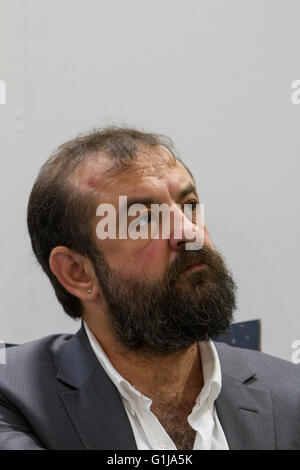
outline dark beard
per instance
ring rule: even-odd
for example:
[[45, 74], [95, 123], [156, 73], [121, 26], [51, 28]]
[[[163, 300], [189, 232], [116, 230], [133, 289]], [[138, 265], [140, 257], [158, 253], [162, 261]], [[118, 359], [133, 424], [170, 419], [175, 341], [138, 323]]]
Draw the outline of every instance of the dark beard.
[[[134, 351], [151, 356], [162, 356], [187, 349], [196, 342], [214, 339], [229, 328], [233, 319], [233, 313], [236, 308], [236, 300], [235, 295], [236, 285], [224, 263], [221, 254], [204, 245], [201, 250], [193, 251], [181, 250], [170, 268], [166, 277], [155, 282], [140, 279], [124, 278], [111, 270], [100, 252], [93, 261], [95, 272], [109, 309], [113, 329], [116, 340], [129, 351]], [[207, 264], [206, 268], [187, 272], [183, 272], [192, 261], [198, 261]]]

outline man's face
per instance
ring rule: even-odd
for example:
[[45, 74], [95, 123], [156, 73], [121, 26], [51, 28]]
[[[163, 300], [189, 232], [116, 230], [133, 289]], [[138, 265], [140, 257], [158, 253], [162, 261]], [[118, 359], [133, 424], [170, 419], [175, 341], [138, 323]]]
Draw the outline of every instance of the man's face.
[[[146, 354], [162, 355], [186, 349], [194, 343], [216, 337], [229, 327], [235, 307], [235, 284], [228, 271], [221, 256], [214, 248], [205, 226], [203, 246], [200, 250], [186, 250], [186, 245], [189, 241], [183, 231], [181, 238], [175, 238], [174, 219], [171, 218], [170, 235], [168, 239], [161, 238], [131, 239], [133, 238], [97, 240], [98, 252], [92, 260], [100, 288], [104, 295], [116, 339], [124, 346], [131, 350], [141, 351]], [[85, 185], [96, 186], [99, 177], [99, 203], [109, 203], [115, 206], [118, 220], [119, 196], [127, 196], [128, 202], [151, 199], [158, 204], [179, 204], [178, 209], [182, 216], [182, 225], [188, 231], [196, 228], [192, 220], [185, 217], [183, 213], [183, 205], [187, 203], [200, 203], [196, 190], [184, 191], [189, 187], [195, 186], [193, 179], [181, 163], [177, 161], [175, 166], [171, 165], [170, 156], [166, 150], [159, 149], [146, 155], [142, 154], [133, 166], [120, 173], [103, 175], [110, 165], [108, 161], [102, 160], [98, 170], [93, 169], [93, 176], [87, 171]], [[203, 265], [191, 268], [196, 262]], [[149, 204], [148, 212], [152, 212]]]

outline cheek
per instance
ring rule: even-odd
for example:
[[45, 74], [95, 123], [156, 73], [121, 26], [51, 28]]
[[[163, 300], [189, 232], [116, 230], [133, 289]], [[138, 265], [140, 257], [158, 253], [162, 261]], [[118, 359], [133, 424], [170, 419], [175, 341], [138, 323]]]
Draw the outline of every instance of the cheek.
[[140, 254], [141, 258], [142, 258], [142, 262], [149, 263], [154, 262], [162, 256], [162, 251], [160, 241], [162, 240], [152, 240], [143, 250]]
[[152, 240], [145, 248], [140, 254], [140, 259], [137, 261], [144, 272], [150, 273], [152, 278], [154, 278], [162, 275], [165, 270], [168, 269], [168, 249], [167, 240], [158, 239], [160, 240]]
[[166, 268], [167, 270], [167, 256], [168, 252], [166, 246], [166, 240], [151, 240], [142, 246], [135, 242], [134, 247], [132, 245], [127, 251], [126, 262], [123, 267], [126, 271], [131, 273], [136, 276], [140, 275], [146, 278], [154, 280], [162, 276]]
[[103, 252], [106, 260], [111, 269], [118, 272], [122, 275], [135, 278], [139, 276], [150, 279], [156, 279], [162, 277], [168, 268], [168, 258], [169, 254], [168, 247], [168, 240], [160, 239], [150, 239], [145, 240], [141, 239], [133, 240], [129, 238], [127, 239], [111, 239], [101, 240], [98, 245]]
[[101, 242], [101, 248], [105, 254], [106, 260], [111, 268], [124, 274], [136, 276], [140, 274], [144, 274], [148, 277], [154, 278], [161, 275], [163, 271], [167, 266], [167, 256], [168, 252], [167, 247], [167, 240], [132, 240], [128, 239], [126, 240], [106, 240]]

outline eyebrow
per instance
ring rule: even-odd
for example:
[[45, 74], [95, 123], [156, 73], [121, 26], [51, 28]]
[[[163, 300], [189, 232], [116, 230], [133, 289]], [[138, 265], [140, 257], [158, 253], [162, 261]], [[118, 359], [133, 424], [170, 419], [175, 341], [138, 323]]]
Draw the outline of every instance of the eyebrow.
[[[159, 204], [159, 201], [151, 197], [149, 198], [130, 198], [127, 200], [127, 208], [134, 204], [142, 204], [148, 207], [152, 204]], [[197, 198], [198, 198], [198, 196], [196, 188], [193, 184], [189, 184], [186, 188], [181, 191], [178, 196], [178, 199], [182, 199], [186, 196], [191, 193], [194, 193]], [[120, 209], [120, 212], [124, 212], [123, 211], [126, 207], [124, 204]]]

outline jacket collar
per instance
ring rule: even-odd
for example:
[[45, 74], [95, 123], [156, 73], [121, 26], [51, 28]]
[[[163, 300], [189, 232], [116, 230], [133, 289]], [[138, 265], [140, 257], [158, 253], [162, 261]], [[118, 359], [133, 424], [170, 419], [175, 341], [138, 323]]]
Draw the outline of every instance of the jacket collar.
[[92, 349], [89, 345], [88, 339], [82, 323], [82, 325], [79, 331], [69, 339], [68, 339], [63, 347], [60, 357], [59, 365], [57, 374], [57, 378], [66, 384], [79, 389], [83, 384], [95, 370], [98, 365], [98, 361]]

